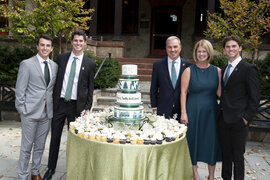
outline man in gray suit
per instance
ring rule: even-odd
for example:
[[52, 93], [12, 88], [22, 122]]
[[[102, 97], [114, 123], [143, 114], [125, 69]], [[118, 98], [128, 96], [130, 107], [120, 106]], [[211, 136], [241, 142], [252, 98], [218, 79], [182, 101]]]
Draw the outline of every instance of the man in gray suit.
[[31, 178], [35, 180], [42, 180], [40, 174], [42, 154], [44, 150], [46, 138], [50, 128], [51, 121], [53, 114], [53, 100], [52, 96], [58, 67], [56, 63], [49, 59], [49, 55], [53, 49], [52, 40], [51, 36], [43, 35], [39, 37], [36, 47], [38, 51], [37, 55], [31, 58], [22, 61], [20, 64], [19, 70], [17, 78], [15, 96], [16, 94], [15, 106], [21, 118], [21, 123], [22, 133], [20, 154], [18, 166], [18, 178], [24, 180], [28, 179], [29, 174], [28, 167], [32, 149], [33, 146], [33, 151], [31, 173]]

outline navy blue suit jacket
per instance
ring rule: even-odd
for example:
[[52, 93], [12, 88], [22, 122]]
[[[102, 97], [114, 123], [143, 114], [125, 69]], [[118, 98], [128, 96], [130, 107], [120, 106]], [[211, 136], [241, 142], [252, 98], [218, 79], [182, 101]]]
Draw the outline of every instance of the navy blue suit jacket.
[[173, 116], [176, 112], [178, 115], [177, 119], [181, 118], [180, 117], [181, 112], [180, 99], [180, 93], [181, 87], [180, 89], [181, 81], [181, 76], [184, 70], [192, 64], [181, 57], [181, 65], [179, 74], [175, 89], [173, 88], [168, 68], [168, 59], [167, 57], [163, 59], [158, 61], [153, 64], [152, 78], [150, 92], [151, 104], [152, 108], [157, 106], [157, 114], [160, 115], [165, 115], [166, 118], [173, 117]]

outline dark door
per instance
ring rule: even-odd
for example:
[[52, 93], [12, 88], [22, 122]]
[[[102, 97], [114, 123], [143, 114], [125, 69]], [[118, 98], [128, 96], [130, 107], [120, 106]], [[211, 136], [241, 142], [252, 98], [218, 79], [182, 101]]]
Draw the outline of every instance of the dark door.
[[152, 26], [151, 47], [151, 55], [154, 56], [162, 56], [166, 55], [166, 49], [165, 51], [166, 44], [166, 40], [169, 36], [176, 35], [180, 35], [180, 14], [179, 10], [168, 10], [154, 9], [153, 12]]

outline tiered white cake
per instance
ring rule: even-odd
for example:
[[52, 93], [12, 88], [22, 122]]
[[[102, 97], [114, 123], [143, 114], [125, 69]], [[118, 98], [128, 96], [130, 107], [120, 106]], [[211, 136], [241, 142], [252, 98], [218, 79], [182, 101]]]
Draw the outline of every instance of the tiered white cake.
[[139, 79], [135, 79], [138, 77], [137, 72], [137, 65], [133, 65], [129, 64], [130, 65], [122, 65], [122, 77], [123, 78], [119, 79], [118, 86], [117, 99], [116, 104], [118, 105], [114, 107], [114, 119], [117, 121], [125, 123], [137, 123], [144, 119], [145, 118], [144, 113], [144, 109], [142, 105], [141, 98], [141, 93], [137, 91], [139, 91]]

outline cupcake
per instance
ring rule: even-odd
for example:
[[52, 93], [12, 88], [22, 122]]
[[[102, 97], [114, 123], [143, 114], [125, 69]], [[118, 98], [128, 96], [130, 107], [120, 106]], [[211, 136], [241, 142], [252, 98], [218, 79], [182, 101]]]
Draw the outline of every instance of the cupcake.
[[91, 140], [95, 140], [95, 135], [96, 137], [95, 132], [91, 131], [89, 134], [89, 139]]
[[120, 142], [119, 134], [114, 134], [113, 137], [113, 143], [115, 144], [119, 144]]
[[84, 138], [87, 139], [89, 139], [89, 132], [85, 132], [84, 134]]
[[119, 139], [120, 144], [126, 144], [126, 137], [123, 133], [120, 137], [120, 141]]
[[130, 138], [130, 143], [133, 145], [137, 144], [137, 138], [135, 136]]
[[81, 138], [85, 137], [84, 136], [84, 130], [83, 129], [79, 129], [78, 132], [78, 136]]
[[113, 136], [112, 135], [108, 135], [107, 137], [107, 141], [108, 143], [112, 143], [113, 141]]
[[97, 131], [95, 132], [96, 136], [95, 134], [95, 139], [98, 141], [100, 141], [101, 135], [99, 131]]
[[156, 143], [156, 138], [155, 137], [151, 137], [150, 139], [150, 143], [151, 145], [155, 145]]
[[143, 136], [143, 140], [145, 145], [149, 145], [150, 144], [150, 140], [149, 137], [145, 136], [144, 138]]
[[158, 144], [162, 144], [163, 142], [163, 136], [160, 134], [156, 136], [156, 143]]
[[101, 133], [100, 140], [102, 142], [107, 142], [107, 134], [103, 133], [102, 135]]
[[137, 144], [141, 145], [144, 144], [144, 141], [142, 137], [138, 137], [137, 140]]
[[73, 130], [75, 129], [75, 126], [76, 122], [70, 122], [69, 128]]

